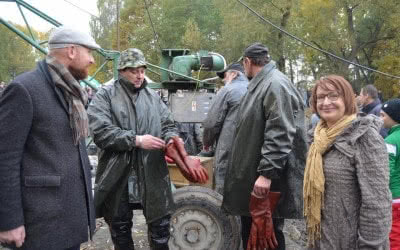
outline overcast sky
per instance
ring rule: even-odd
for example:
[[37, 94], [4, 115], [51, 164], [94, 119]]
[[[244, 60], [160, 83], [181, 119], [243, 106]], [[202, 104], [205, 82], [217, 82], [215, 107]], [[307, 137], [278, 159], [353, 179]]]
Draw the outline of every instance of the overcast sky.
[[[83, 31], [90, 32], [89, 23], [91, 15], [85, 12], [88, 12], [94, 15], [98, 15], [97, 5], [96, 4], [97, 0], [23, 0], [26, 2], [64, 25], [72, 26]], [[20, 24], [24, 24], [23, 19], [15, 2], [0, 2], [0, 16], [7, 21], [15, 22]], [[30, 12], [29, 10], [22, 8], [30, 26], [38, 30], [45, 32], [54, 27]], [[73, 4], [79, 7], [78, 8], [72, 5]], [[83, 9], [84, 11], [80, 10], [79, 8]]]

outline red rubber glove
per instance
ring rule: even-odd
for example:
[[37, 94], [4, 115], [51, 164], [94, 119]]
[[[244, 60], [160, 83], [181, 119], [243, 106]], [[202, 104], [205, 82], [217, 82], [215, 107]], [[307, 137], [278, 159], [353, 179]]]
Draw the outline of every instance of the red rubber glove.
[[197, 178], [196, 180], [195, 177], [190, 171], [186, 165], [183, 159], [180, 155], [177, 148], [176, 149], [175, 143], [168, 143], [166, 147], [166, 157], [167, 157], [173, 160], [173, 162], [175, 162], [178, 167], [178, 168], [184, 177], [191, 182], [197, 182]]
[[275, 209], [280, 197], [280, 192], [269, 192], [268, 196], [262, 197], [255, 196], [252, 192], [250, 202], [250, 212], [252, 219], [252, 224], [251, 228], [248, 242], [247, 246], [247, 250], [256, 250], [271, 249], [275, 249], [278, 245], [275, 235], [273, 225], [272, 214]]
[[183, 141], [179, 139], [179, 137], [175, 136], [177, 137], [172, 137], [172, 139], [177, 149], [187, 168], [192, 175], [193, 178], [197, 180], [196, 182], [201, 183], [206, 183], [208, 179], [208, 175], [207, 171], [201, 164], [200, 160], [190, 157], [185, 150]]
[[167, 163], [174, 164], [175, 162], [173, 159], [166, 155], [165, 154], [165, 159]]

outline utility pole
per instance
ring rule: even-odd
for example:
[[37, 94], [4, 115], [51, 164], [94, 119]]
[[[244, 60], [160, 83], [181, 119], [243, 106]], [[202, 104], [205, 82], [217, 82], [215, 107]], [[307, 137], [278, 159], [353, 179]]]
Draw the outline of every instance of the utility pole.
[[119, 27], [119, 23], [120, 7], [120, 1], [118, 0], [116, 0], [117, 4], [116, 2], [117, 9], [116, 7], [117, 15], [116, 21], [117, 25], [117, 50], [120, 51], [120, 37], [119, 32], [120, 34]]

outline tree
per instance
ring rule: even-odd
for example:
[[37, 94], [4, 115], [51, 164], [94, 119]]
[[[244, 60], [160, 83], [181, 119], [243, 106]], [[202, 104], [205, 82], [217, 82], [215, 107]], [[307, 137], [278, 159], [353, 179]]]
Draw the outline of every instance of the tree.
[[[115, 0], [97, 0], [97, 7], [99, 11], [99, 17], [91, 17], [90, 24], [89, 22], [91, 33], [98, 44], [104, 49], [110, 50], [114, 50], [117, 48], [113, 42], [115, 36], [117, 11], [116, 2]], [[113, 76], [113, 70], [112, 63], [108, 63], [95, 77], [98, 81], [103, 83], [109, 81]], [[92, 75], [95, 70], [99, 67], [105, 62], [105, 58], [101, 54], [96, 54], [95, 57], [96, 62], [94, 67], [91, 67], [90, 72]], [[122, 3], [125, 2], [120, 0]]]
[[[123, 2], [121, 9], [121, 49], [135, 46], [144, 52], [149, 62], [156, 63], [160, 58], [160, 48], [189, 48], [194, 51], [201, 49], [217, 52], [225, 56], [228, 63], [238, 60], [242, 55], [245, 48], [252, 43], [258, 41], [268, 45], [272, 59], [276, 61], [280, 70], [289, 75], [293, 81], [316, 79], [327, 74], [339, 74], [350, 80], [355, 90], [359, 90], [362, 86], [380, 81], [378, 75], [343, 62], [303, 45], [262, 21], [236, 1], [218, 0], [132, 0]], [[381, 68], [387, 70], [395, 67], [387, 65], [396, 61], [387, 57], [388, 52], [396, 59], [400, 51], [397, 45], [400, 35], [400, 7], [395, 0], [330, 0], [246, 0], [247, 4], [265, 18], [290, 33], [311, 43], [317, 47], [339, 56], [351, 62], [362, 64], [375, 69]], [[108, 28], [103, 25], [111, 33], [112, 47], [116, 48], [115, 24]]]
[[[0, 55], [1, 53], [0, 62], [0, 81], [9, 82], [17, 75], [30, 70], [34, 68], [36, 61], [40, 59], [43, 55], [26, 42], [16, 34], [3, 25], [0, 25]], [[27, 29], [23, 26], [17, 24], [11, 23], [13, 25], [18, 29], [22, 31], [27, 35], [30, 35]], [[35, 37], [38, 38], [44, 37], [45, 35], [33, 29], [32, 30]]]
[[197, 51], [202, 49], [202, 47], [205, 42], [199, 29], [196, 22], [191, 18], [190, 17], [188, 21], [187, 21], [185, 34], [183, 35], [182, 40], [183, 47], [190, 49], [193, 51]]
[[[389, 24], [390, 20], [389, 16], [394, 15], [398, 16], [400, 10], [397, 4], [390, 0], [379, 1], [343, 0], [328, 1], [314, 0], [303, 0], [301, 4], [300, 13], [303, 22], [302, 33], [307, 35], [307, 39], [320, 48], [342, 57], [349, 61], [374, 67], [374, 51], [379, 42], [393, 40], [396, 36], [397, 28]], [[306, 50], [306, 62], [310, 67], [314, 67], [314, 72], [319, 76], [330, 73], [334, 73], [342, 75], [351, 80], [354, 88], [358, 89], [364, 85], [374, 81], [372, 73], [356, 67], [350, 66], [327, 55], [323, 55], [316, 51]]]

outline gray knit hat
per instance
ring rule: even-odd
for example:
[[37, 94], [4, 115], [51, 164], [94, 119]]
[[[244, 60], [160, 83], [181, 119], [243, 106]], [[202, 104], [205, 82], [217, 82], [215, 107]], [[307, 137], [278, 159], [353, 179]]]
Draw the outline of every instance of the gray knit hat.
[[70, 27], [61, 26], [54, 29], [51, 33], [49, 38], [48, 45], [50, 49], [63, 48], [68, 47], [72, 44], [80, 45], [88, 48], [93, 50], [101, 48], [89, 34], [79, 31]]
[[129, 67], [132, 68], [142, 67], [143, 66], [147, 68], [145, 58], [143, 53], [141, 50], [134, 48], [129, 48], [121, 53], [119, 60], [118, 66], [118, 70], [122, 70]]

